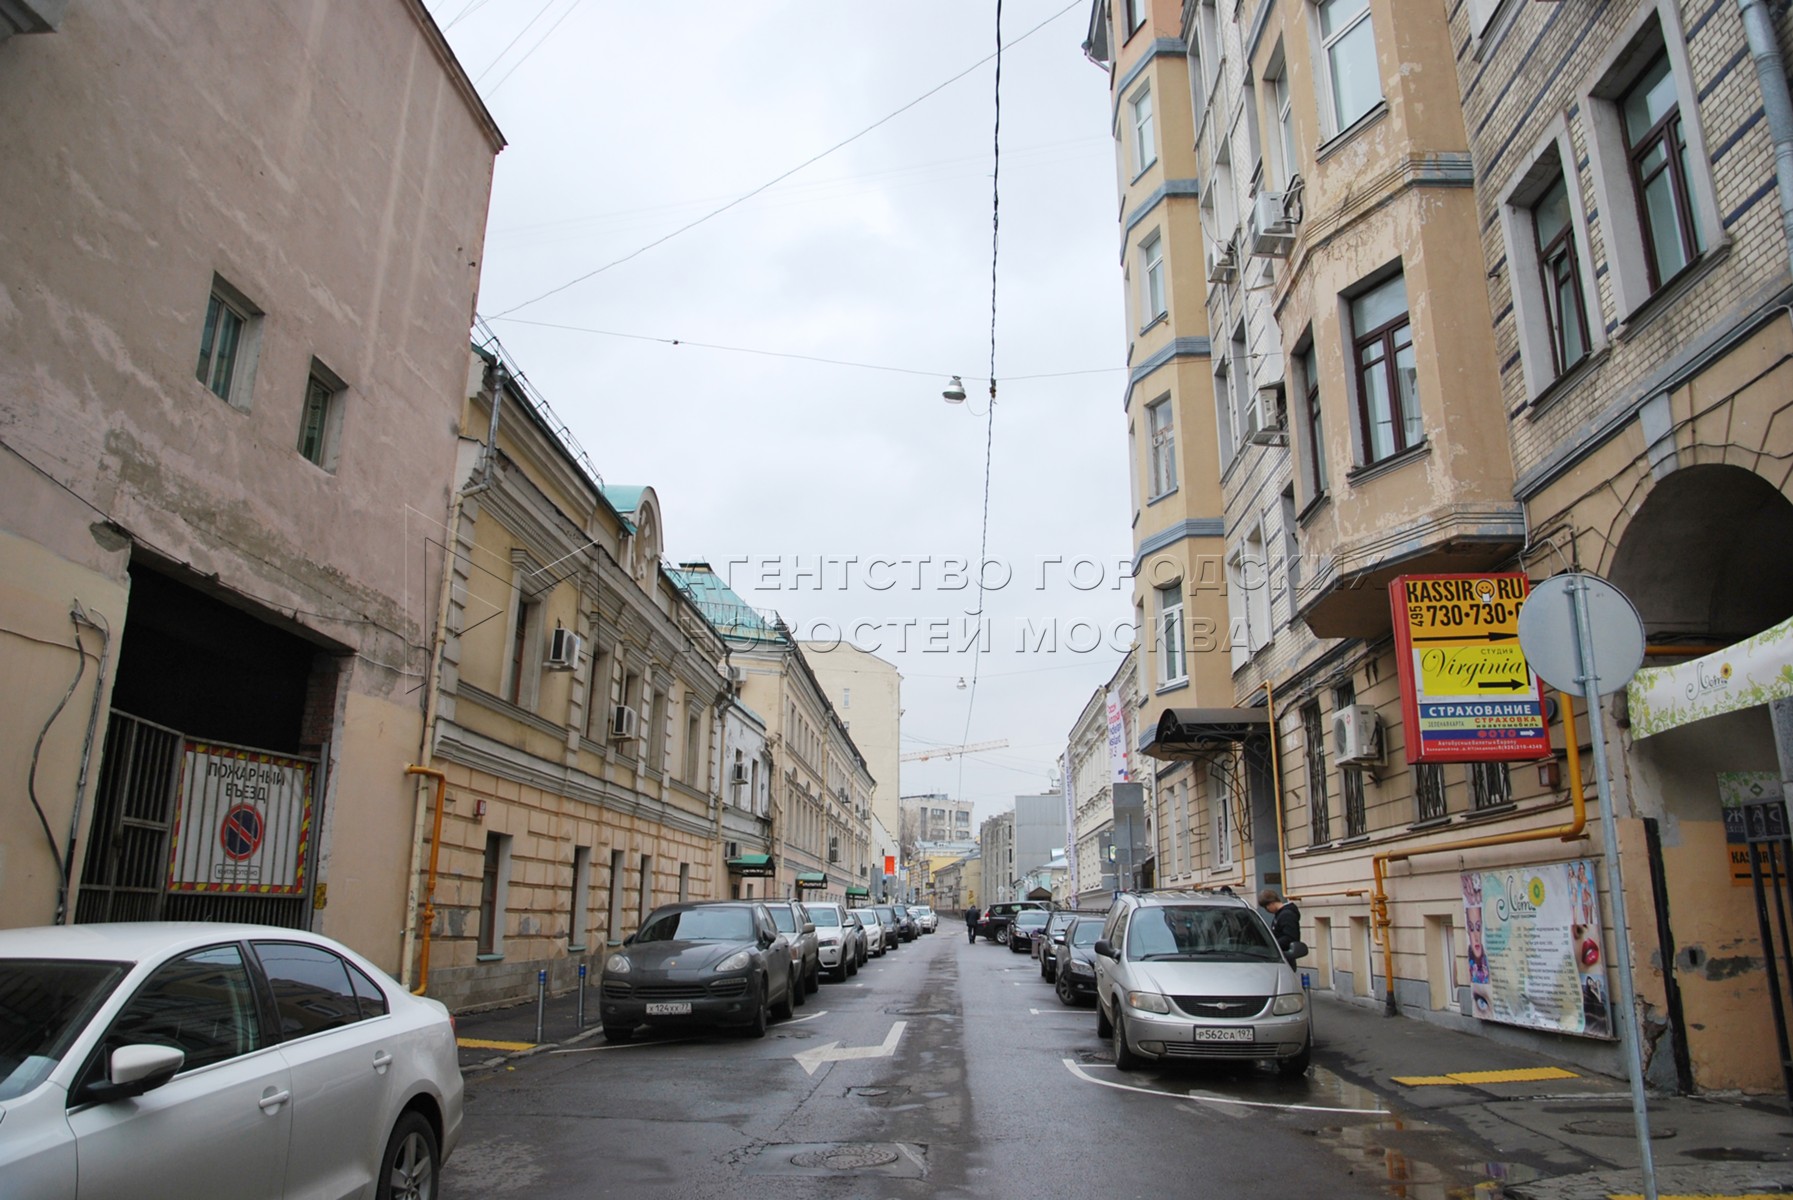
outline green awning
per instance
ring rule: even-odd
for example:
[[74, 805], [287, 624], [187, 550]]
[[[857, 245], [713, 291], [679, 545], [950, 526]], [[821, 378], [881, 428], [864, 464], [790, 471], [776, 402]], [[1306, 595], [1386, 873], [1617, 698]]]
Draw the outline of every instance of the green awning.
[[770, 854], [749, 854], [727, 859], [726, 866], [729, 873], [745, 876], [769, 877], [774, 874]]
[[847, 897], [854, 898], [860, 898], [869, 897], [869, 891], [866, 887], [854, 885], [846, 888], [844, 893]]
[[828, 884], [826, 873], [803, 873], [796, 876], [796, 885], [800, 888], [826, 888]]

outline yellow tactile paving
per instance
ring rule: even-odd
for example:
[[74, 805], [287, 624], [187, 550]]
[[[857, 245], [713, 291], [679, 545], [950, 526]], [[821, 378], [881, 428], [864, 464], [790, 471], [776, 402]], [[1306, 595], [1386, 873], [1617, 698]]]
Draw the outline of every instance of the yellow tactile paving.
[[470, 1038], [457, 1038], [458, 1047], [473, 1049], [486, 1049], [512, 1051], [519, 1051], [531, 1049], [535, 1044], [525, 1042], [505, 1041]]
[[1575, 1072], [1553, 1067], [1467, 1072], [1430, 1076], [1393, 1077], [1393, 1082], [1410, 1086], [1536, 1082], [1579, 1078]]

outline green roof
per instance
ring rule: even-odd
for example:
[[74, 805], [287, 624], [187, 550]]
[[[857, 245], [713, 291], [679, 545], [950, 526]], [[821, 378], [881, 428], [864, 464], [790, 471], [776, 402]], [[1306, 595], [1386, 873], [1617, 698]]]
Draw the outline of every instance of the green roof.
[[619, 513], [627, 514], [636, 510], [639, 506], [642, 496], [648, 488], [644, 485], [606, 485], [603, 489], [604, 496]]
[[722, 637], [729, 640], [755, 642], [783, 642], [786, 636], [728, 586], [713, 570], [688, 567], [667, 570], [669, 575]]
[[863, 886], [854, 885], [846, 888], [844, 895], [851, 897], [864, 897], [869, 896], [869, 889]]
[[743, 875], [770, 876], [773, 872], [770, 855], [765, 854], [746, 854], [727, 859], [725, 865], [730, 872]]
[[803, 873], [797, 875], [796, 882], [799, 886], [816, 887], [826, 887], [828, 881], [825, 873]]

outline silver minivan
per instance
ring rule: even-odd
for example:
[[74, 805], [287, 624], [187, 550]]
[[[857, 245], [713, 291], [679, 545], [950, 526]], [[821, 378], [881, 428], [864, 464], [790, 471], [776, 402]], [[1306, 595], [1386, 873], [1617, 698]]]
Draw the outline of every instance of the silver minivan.
[[1112, 1038], [1117, 1068], [1133, 1069], [1147, 1060], [1269, 1060], [1286, 1078], [1302, 1075], [1309, 1066], [1312, 1047], [1311, 1006], [1292, 962], [1306, 953], [1306, 945], [1297, 941], [1284, 957], [1263, 914], [1231, 893], [1200, 891], [1121, 893], [1110, 912], [1095, 951], [1099, 1037]]

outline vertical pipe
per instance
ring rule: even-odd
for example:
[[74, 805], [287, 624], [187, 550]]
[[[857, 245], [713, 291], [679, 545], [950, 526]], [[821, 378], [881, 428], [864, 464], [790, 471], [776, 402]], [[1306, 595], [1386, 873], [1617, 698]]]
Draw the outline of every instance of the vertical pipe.
[[[445, 797], [446, 776], [442, 770], [409, 764], [405, 774], [427, 776], [435, 781], [431, 843], [423, 902], [421, 946], [417, 987], [413, 989], [414, 994], [423, 994], [427, 988], [431, 938], [434, 918], [433, 896], [437, 879]], [[412, 909], [408, 916], [407, 935], [412, 935], [415, 929], [417, 917], [414, 899]], [[402, 965], [408, 972], [409, 960], [408, 956]], [[415, 889], [415, 869], [411, 886]]]
[[1276, 816], [1279, 876], [1278, 892], [1286, 897], [1289, 891], [1283, 805], [1283, 796], [1280, 777], [1280, 743], [1279, 728], [1272, 683], [1266, 679], [1265, 686], [1269, 725], [1269, 751], [1272, 781], [1272, 790]]
[[1774, 148], [1777, 187], [1789, 265], [1793, 267], [1793, 101], [1771, 14], [1762, 0], [1739, 0], [1738, 8], [1762, 95], [1764, 113]]

